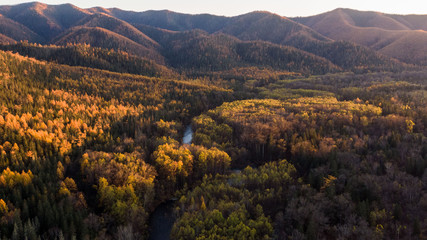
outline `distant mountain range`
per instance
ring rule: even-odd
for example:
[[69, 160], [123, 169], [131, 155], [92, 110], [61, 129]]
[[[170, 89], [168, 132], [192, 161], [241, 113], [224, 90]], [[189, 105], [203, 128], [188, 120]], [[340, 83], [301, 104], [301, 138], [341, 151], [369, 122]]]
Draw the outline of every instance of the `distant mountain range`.
[[381, 53], [387, 56], [395, 58], [405, 62], [423, 65], [427, 65], [427, 15], [393, 15], [376, 12], [364, 12], [348, 9], [336, 9], [336, 10], [311, 17], [295, 18], [293, 20], [305, 25], [326, 36], [332, 39], [350, 41], [368, 47]]
[[[341, 71], [373, 71], [382, 70], [391, 71], [423, 66], [427, 66], [427, 15], [391, 15], [374, 12], [364, 12], [347, 9], [339, 9], [312, 17], [296, 18], [288, 18], [267, 12], [254, 12], [234, 17], [227, 17], [204, 14], [196, 15], [182, 14], [169, 11], [154, 11], [138, 12], [126, 11], [115, 8], [111, 9], [98, 8], [82, 9], [70, 4], [52, 5], [34, 2], [10, 6], [0, 6], [0, 43], [13, 44], [22, 41], [47, 45], [88, 44], [93, 47], [111, 49], [128, 53], [153, 62], [181, 72], [215, 72], [248, 67], [266, 68], [272, 71], [286, 71], [299, 73], [318, 74]], [[13, 48], [9, 46], [7, 50], [13, 50], [25, 54], [22, 46]]]

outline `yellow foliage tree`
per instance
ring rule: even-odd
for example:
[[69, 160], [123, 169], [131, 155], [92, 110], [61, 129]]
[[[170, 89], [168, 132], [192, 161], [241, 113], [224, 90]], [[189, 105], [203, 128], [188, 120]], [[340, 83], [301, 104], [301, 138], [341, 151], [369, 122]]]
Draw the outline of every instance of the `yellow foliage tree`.
[[8, 212], [8, 208], [7, 205], [3, 199], [0, 199], [0, 214], [3, 215], [7, 213]]

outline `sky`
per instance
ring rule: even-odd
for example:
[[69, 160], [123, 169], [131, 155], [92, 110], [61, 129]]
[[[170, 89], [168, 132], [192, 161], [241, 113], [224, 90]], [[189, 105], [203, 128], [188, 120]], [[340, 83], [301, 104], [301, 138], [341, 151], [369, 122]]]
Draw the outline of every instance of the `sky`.
[[[82, 0], [38, 0], [48, 4], [55, 4], [70, 3], [82, 8], [88, 8], [98, 6], [109, 8], [116, 7], [125, 10], [139, 11], [152, 10], [162, 10], [166, 9], [177, 12], [194, 14], [203, 13], [208, 13], [216, 15], [233, 16], [246, 13], [257, 10], [262, 10], [269, 11], [284, 16], [290, 17], [315, 15], [338, 8], [350, 8], [365, 11], [375, 11], [394, 14], [427, 14], [427, 0], [292, 0], [294, 1], [286, 0], [96, 0], [92, 1]], [[0, 0], [0, 5], [13, 5], [30, 1], [20, 0], [10, 1]]]

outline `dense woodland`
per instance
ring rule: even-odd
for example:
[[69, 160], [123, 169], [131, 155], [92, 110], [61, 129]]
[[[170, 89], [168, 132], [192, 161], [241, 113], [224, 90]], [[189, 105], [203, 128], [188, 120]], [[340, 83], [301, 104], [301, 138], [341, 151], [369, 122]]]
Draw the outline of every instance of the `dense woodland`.
[[[167, 12], [130, 13], [116, 9], [92, 9], [85, 11], [71, 5], [51, 6], [31, 3], [8, 8], [0, 7], [0, 37], [10, 44], [0, 45], [0, 239], [148, 239], [153, 231], [153, 214], [163, 204], [173, 205], [171, 239], [409, 239], [427, 239], [427, 70], [422, 65], [404, 63], [357, 44], [329, 39], [307, 27], [270, 13], [258, 12], [231, 18], [203, 15], [191, 16]], [[184, 131], [189, 125], [192, 130], [192, 144], [183, 144]], [[24, 8], [26, 13], [48, 9], [45, 15], [17, 15]], [[23, 32], [11, 31], [17, 28], [27, 29]], [[64, 15], [64, 23], [57, 20]], [[271, 23], [278, 28], [273, 32]]]
[[11, 51], [19, 53], [21, 55], [52, 62], [74, 66], [81, 66], [106, 70], [115, 72], [136, 74], [153, 77], [167, 77], [174, 76], [174, 73], [166, 67], [159, 65], [145, 58], [138, 57], [123, 51], [115, 51], [112, 49], [99, 48], [93, 47], [87, 44], [69, 44], [66, 46], [58, 46], [54, 45], [46, 46], [42, 46], [39, 44], [33, 44], [26, 42], [22, 42], [17, 44], [0, 45], [0, 49], [4, 51]]
[[[148, 223], [150, 215], [159, 203], [176, 197], [176, 220], [170, 236], [174, 239], [232, 238], [251, 239], [316, 239], [339, 238], [344, 239], [423, 238], [427, 226], [425, 209], [427, 205], [427, 127], [427, 88], [425, 71], [362, 74], [346, 73], [304, 77], [293, 75], [261, 78], [216, 81], [215, 86], [207, 84], [210, 79], [190, 80], [167, 80], [40, 61], [1, 51], [1, 114], [0, 118], [1, 144], [0, 148], [1, 234], [3, 238], [22, 239], [106, 239], [146, 238], [149, 233]], [[191, 122], [194, 132], [193, 145], [181, 145], [184, 126]], [[236, 100], [241, 97], [258, 99]]]
[[[24, 238], [35, 239], [39, 236], [43, 238], [75, 238], [111, 236], [135, 229], [135, 236], [141, 237], [147, 235], [146, 225], [149, 214], [162, 199], [170, 196], [187, 181], [187, 177], [194, 171], [198, 176], [219, 171], [205, 167], [207, 161], [223, 161], [226, 166], [231, 162], [227, 154], [214, 148], [194, 147], [193, 152], [178, 146], [176, 139], [180, 137], [183, 123], [189, 122], [191, 117], [233, 98], [230, 90], [212, 86], [173, 80], [164, 80], [133, 75], [128, 75], [78, 67], [69, 67], [33, 60], [9, 53], [1, 52], [1, 112], [0, 121], [2, 138], [0, 164], [2, 169], [1, 180], [1, 233], [3, 237], [18, 239]], [[189, 164], [182, 168], [169, 167], [174, 160], [165, 160], [164, 156], [188, 156]]]

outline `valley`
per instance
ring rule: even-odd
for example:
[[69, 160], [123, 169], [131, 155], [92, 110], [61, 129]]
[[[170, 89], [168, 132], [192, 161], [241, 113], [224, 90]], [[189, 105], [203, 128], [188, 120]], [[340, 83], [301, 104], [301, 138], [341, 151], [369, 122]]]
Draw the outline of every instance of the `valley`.
[[204, 14], [194, 15], [165, 11], [136, 12], [98, 7], [82, 9], [71, 4], [55, 5], [34, 2], [0, 7], [0, 239], [339, 239], [424, 239], [427, 233], [427, 42], [423, 41], [427, 19], [427, 15], [396, 15], [340, 9], [310, 17], [288, 18], [263, 10], [232, 17]]

